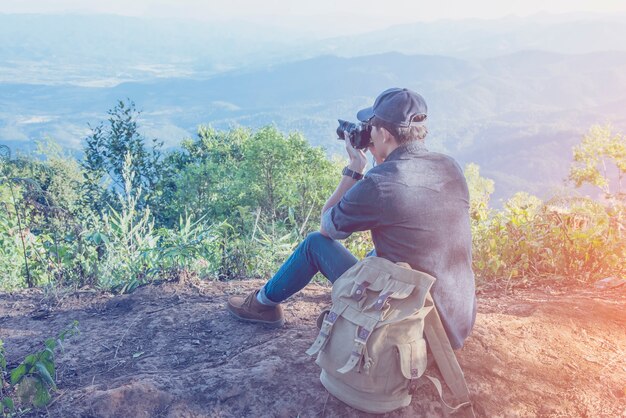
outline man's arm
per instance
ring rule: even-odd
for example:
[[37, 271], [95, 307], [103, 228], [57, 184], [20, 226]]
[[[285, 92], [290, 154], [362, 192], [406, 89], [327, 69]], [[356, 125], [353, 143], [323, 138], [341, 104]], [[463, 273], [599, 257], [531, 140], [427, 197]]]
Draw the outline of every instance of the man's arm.
[[[324, 218], [324, 214], [332, 207], [337, 204], [349, 189], [357, 183], [357, 181], [351, 177], [343, 175], [341, 180], [336, 189], [326, 202], [322, 210], [322, 216], [320, 229], [320, 233], [327, 237], [331, 237], [324, 226], [328, 221], [329, 217]], [[348, 167], [352, 169], [349, 165]]]
[[[334, 239], [341, 238], [332, 236], [328, 233], [334, 228], [328, 226], [329, 216], [324, 216], [327, 211], [339, 202], [346, 192], [354, 186], [358, 180], [356, 180], [351, 177], [343, 175], [337, 188], [329, 198], [323, 207], [321, 217], [320, 234]], [[348, 166], [348, 168], [358, 173], [363, 174], [367, 165], [367, 159], [364, 150], [358, 150], [353, 147], [348, 139], [350, 135], [346, 132], [344, 132], [346, 150], [350, 159]]]

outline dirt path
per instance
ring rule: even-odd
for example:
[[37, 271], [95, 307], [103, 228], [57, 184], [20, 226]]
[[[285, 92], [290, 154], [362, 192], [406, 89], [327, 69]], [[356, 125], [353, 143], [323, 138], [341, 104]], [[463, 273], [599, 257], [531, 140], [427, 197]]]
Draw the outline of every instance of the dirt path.
[[[319, 368], [304, 353], [316, 336], [315, 319], [320, 308], [330, 303], [329, 289], [313, 284], [286, 304], [287, 325], [281, 330], [272, 330], [236, 321], [223, 308], [227, 295], [245, 293], [260, 285], [259, 280], [227, 283], [199, 282], [193, 285], [171, 283], [141, 288], [131, 295], [117, 296], [87, 292], [66, 295], [59, 304], [42, 311], [42, 295], [38, 292], [0, 295], [0, 337], [5, 343], [9, 367], [14, 367], [29, 353], [41, 348], [44, 339], [55, 334], [72, 320], [78, 320], [81, 333], [70, 340], [57, 360], [59, 390], [50, 406], [34, 415], [67, 417], [368, 417], [328, 395], [318, 380]], [[487, 293], [479, 296], [480, 308], [474, 332], [458, 355], [469, 385], [478, 415], [492, 417], [626, 417], [626, 289], [608, 291], [559, 294], [542, 291], [525, 291], [506, 296]], [[446, 416], [433, 389], [427, 384], [409, 407], [386, 415], [390, 417]]]

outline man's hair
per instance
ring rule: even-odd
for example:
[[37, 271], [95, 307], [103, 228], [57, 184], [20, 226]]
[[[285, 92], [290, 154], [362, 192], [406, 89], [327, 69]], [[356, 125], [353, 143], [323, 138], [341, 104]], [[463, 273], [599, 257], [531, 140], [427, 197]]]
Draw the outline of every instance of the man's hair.
[[[397, 143], [401, 145], [409, 142], [418, 140], [423, 141], [428, 133], [427, 127], [425, 125], [405, 127], [401, 127], [387, 122], [376, 116], [374, 116], [370, 122], [371, 125], [384, 128], [395, 138]], [[414, 123], [424, 121], [426, 117], [422, 115], [419, 115], [413, 118]]]

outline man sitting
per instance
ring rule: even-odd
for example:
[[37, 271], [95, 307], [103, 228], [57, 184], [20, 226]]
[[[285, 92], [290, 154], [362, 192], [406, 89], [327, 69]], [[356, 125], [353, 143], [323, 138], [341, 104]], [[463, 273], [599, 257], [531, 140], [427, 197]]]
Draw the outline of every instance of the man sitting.
[[[338, 240], [347, 238], [352, 232], [370, 230], [375, 248], [374, 255], [396, 262], [406, 262], [414, 269], [430, 274], [437, 279], [431, 291], [452, 347], [460, 348], [472, 329], [476, 314], [476, 304], [474, 278], [471, 268], [471, 238], [469, 214], [469, 196], [466, 181], [459, 165], [450, 156], [428, 151], [425, 147], [427, 106], [422, 96], [408, 89], [392, 88], [381, 93], [372, 106], [358, 112], [357, 117], [370, 131], [371, 141], [365, 151], [354, 147], [345, 132], [347, 154], [350, 160], [335, 191], [323, 207], [320, 231], [309, 234], [271, 279], [261, 288], [245, 297], [230, 297], [227, 309], [240, 319], [278, 327], [285, 323], [280, 303], [306, 286], [318, 271], [333, 282], [358, 261]], [[366, 150], [373, 155], [377, 165], [363, 175], [367, 163]]]

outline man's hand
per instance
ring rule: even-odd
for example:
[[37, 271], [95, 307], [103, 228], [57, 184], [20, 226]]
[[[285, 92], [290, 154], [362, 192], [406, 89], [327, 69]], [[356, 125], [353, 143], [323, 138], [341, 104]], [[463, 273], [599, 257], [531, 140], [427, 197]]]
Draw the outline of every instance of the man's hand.
[[345, 142], [346, 146], [346, 150], [350, 159], [350, 164], [349, 162], [348, 168], [356, 172], [363, 174], [367, 165], [367, 158], [364, 150], [360, 150], [353, 147], [350, 141], [348, 132], [344, 131]]

